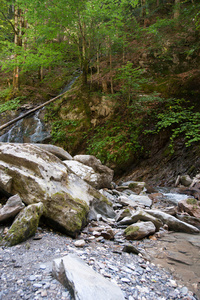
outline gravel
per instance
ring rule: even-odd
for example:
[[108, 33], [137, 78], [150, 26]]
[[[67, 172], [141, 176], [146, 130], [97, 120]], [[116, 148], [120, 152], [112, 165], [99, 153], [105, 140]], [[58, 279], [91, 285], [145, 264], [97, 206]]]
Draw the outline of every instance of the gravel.
[[124, 243], [124, 239], [113, 241], [89, 237], [87, 233], [82, 233], [77, 240], [84, 240], [86, 243], [74, 243], [77, 241], [69, 237], [52, 231], [46, 228], [39, 228], [36, 236], [23, 243], [10, 248], [6, 247], [0, 247], [0, 299], [4, 300], [25, 299], [49, 299], [70, 300], [72, 299], [67, 289], [51, 276], [52, 264], [53, 259], [61, 257], [71, 253], [75, 253], [96, 271], [109, 280], [116, 283], [120, 287], [124, 294], [125, 299], [130, 300], [154, 300], [177, 299], [192, 300], [197, 299], [193, 293], [186, 287], [178, 284], [174, 279], [170, 273], [148, 261], [144, 256], [123, 252]]

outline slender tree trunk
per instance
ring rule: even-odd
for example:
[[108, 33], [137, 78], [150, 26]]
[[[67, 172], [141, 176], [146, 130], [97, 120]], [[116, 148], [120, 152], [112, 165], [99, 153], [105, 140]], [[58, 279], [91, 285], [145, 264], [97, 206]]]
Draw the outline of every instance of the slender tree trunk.
[[142, 18], [144, 18], [146, 15], [146, 0], [141, 0], [141, 7], [142, 9], [141, 14]]
[[43, 80], [44, 77], [43, 66], [40, 66], [38, 70], [38, 78], [40, 81]]
[[98, 81], [98, 85], [100, 84], [100, 80], [99, 82], [100, 78], [100, 63], [99, 50], [99, 46], [98, 44], [97, 51], [97, 69]]
[[178, 19], [180, 15], [180, 0], [175, 0], [175, 4], [174, 15], [174, 19]]
[[[13, 72], [13, 90], [16, 91], [19, 89], [19, 67], [17, 65], [17, 54], [15, 54], [14, 58], [16, 67], [15, 65]], [[14, 40], [15, 47], [19, 46], [18, 45], [18, 37], [19, 33], [18, 24], [18, 7], [15, 6], [14, 9], [14, 15], [15, 19], [13, 20], [15, 20], [14, 27], [15, 31]]]
[[112, 67], [112, 48], [111, 50], [112, 46], [111, 48], [111, 42], [109, 38], [109, 44], [110, 58], [110, 78], [111, 90], [111, 94], [114, 94], [113, 83]]

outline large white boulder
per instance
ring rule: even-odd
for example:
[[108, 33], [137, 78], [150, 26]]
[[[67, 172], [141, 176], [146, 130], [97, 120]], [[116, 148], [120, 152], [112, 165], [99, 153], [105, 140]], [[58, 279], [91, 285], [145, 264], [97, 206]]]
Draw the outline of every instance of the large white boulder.
[[101, 179], [100, 176], [100, 174], [96, 173], [93, 168], [83, 164], [77, 161], [71, 160], [67, 160], [63, 161], [67, 166], [70, 169], [78, 176], [91, 185], [95, 188], [99, 189], [101, 186], [99, 183]]
[[98, 173], [98, 180], [96, 183], [96, 188], [100, 189], [101, 188], [105, 188], [105, 187], [109, 188], [111, 187], [111, 183], [113, 179], [114, 173], [114, 171], [101, 163], [101, 161], [95, 157], [91, 155], [77, 155], [72, 159], [92, 168], [97, 175]]

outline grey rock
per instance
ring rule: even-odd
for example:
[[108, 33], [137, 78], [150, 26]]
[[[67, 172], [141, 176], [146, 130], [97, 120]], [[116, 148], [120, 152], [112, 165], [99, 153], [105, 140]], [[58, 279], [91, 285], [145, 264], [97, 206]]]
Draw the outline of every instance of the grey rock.
[[180, 180], [179, 178], [181, 184], [187, 187], [188, 187], [192, 184], [192, 180], [189, 175], [184, 175], [180, 176]]
[[106, 218], [114, 219], [116, 215], [115, 211], [113, 210], [112, 205], [109, 201], [101, 201], [101, 202], [94, 200], [90, 206], [90, 210], [89, 212], [88, 219], [89, 221], [94, 220], [98, 220], [98, 215], [102, 216]]
[[7, 191], [7, 193], [11, 193], [12, 181], [12, 177], [10, 176], [6, 173], [6, 169], [3, 167], [2, 166], [2, 170], [0, 166], [0, 187], [3, 191]]
[[1, 208], [0, 209], [0, 222], [7, 220], [11, 218], [14, 218], [25, 206], [21, 199], [19, 195], [15, 195], [11, 197], [10, 197], [7, 201], [5, 205]]
[[64, 285], [70, 290], [72, 297], [76, 300], [111, 300], [120, 300], [125, 299], [122, 292], [119, 287], [106, 279], [88, 266], [79, 258], [74, 255], [69, 255], [62, 258], [54, 260], [52, 270], [54, 276]]
[[163, 223], [168, 225], [169, 230], [178, 231], [178, 232], [195, 233], [199, 233], [200, 231], [199, 229], [194, 226], [191, 225], [179, 220], [173, 216], [170, 215], [165, 213], [158, 210], [148, 210], [147, 212], [157, 218], [161, 220]]
[[131, 217], [126, 217], [119, 222], [118, 224], [121, 225], [129, 225], [135, 223], [140, 220], [141, 221], [151, 221], [155, 226], [157, 231], [159, 231], [160, 228], [163, 224], [159, 219], [154, 217], [145, 211], [141, 210], [137, 210], [136, 212], [131, 215]]
[[148, 222], [139, 222], [135, 224], [133, 224], [129, 226], [125, 229], [124, 233], [127, 239], [134, 240], [138, 240], [143, 238], [151, 234], [154, 234], [156, 230], [156, 228], [154, 224], [150, 221], [146, 221]]
[[151, 207], [152, 205], [152, 201], [148, 196], [140, 195], [133, 195], [133, 194], [129, 196], [129, 198], [137, 203], [141, 204], [147, 207]]
[[135, 208], [139, 207], [138, 206], [138, 202], [137, 202], [129, 197], [130, 196], [126, 196], [122, 195], [124, 196], [120, 196], [118, 200], [119, 200], [119, 203], [125, 206], [129, 206]]
[[86, 243], [83, 239], [79, 240], [78, 240], [74, 242], [74, 245], [77, 247], [83, 247], [87, 244]]
[[198, 228], [199, 230], [200, 228], [200, 218], [197, 218], [189, 215], [181, 214], [176, 214], [176, 218], [184, 222], [194, 226]]
[[51, 153], [59, 158], [59, 159], [64, 160], [72, 160], [72, 156], [66, 151], [62, 148], [54, 145], [48, 144], [33, 144], [33, 145], [38, 147], [42, 149]]
[[81, 162], [72, 160], [66, 160], [68, 161], [64, 161], [64, 162], [71, 171], [72, 171], [78, 176], [86, 182], [95, 188], [99, 189], [103, 187], [102, 184], [102, 174], [96, 173], [93, 168], [83, 164]]
[[116, 221], [118, 222], [127, 217], [131, 217], [132, 213], [132, 211], [128, 208], [124, 209], [123, 209], [118, 212], [116, 217]]

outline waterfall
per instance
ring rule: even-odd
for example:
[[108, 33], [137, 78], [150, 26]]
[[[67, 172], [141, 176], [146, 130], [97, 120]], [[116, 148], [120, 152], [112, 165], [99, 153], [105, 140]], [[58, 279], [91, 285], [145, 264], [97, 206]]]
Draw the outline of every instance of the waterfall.
[[[27, 143], [41, 143], [46, 139], [50, 137], [50, 132], [42, 121], [40, 117], [40, 113], [41, 114], [44, 107], [41, 107], [49, 103], [46, 102], [46, 103], [38, 107], [38, 110], [32, 109], [36, 111], [32, 113], [32, 110], [30, 110], [30, 115], [28, 115], [19, 120], [15, 123], [14, 124], [9, 126], [6, 132], [4, 130], [4, 132], [0, 137], [0, 142], [4, 142]], [[61, 92], [55, 99], [57, 98], [66, 92], [71, 88], [73, 84], [79, 76], [76, 72], [71, 82], [64, 87]], [[54, 99], [47, 101], [50, 102], [54, 100]], [[22, 112], [19, 116], [23, 116]], [[28, 114], [29, 112], [25, 113]]]
[[27, 142], [34, 143], [38, 143], [43, 142], [46, 138], [50, 137], [50, 133], [47, 129], [43, 123], [40, 118], [40, 115], [43, 109], [39, 109], [36, 113], [26, 117], [25, 118], [18, 121], [13, 125], [11, 127], [8, 131], [1, 136], [0, 137], [0, 142], [10, 142], [23, 143]]

